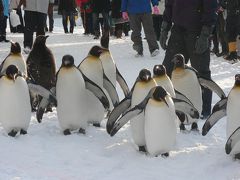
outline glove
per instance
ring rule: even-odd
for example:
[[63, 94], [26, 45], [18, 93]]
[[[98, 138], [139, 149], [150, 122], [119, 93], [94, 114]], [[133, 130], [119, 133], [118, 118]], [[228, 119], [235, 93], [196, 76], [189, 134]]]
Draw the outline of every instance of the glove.
[[195, 46], [195, 52], [198, 54], [202, 54], [207, 51], [209, 47], [209, 43], [208, 39], [212, 32], [212, 30], [213, 28], [209, 26], [203, 26], [199, 37], [196, 41]]
[[126, 12], [122, 12], [122, 17], [124, 20], [128, 20], [129, 18], [128, 13]]
[[158, 6], [154, 6], [153, 9], [153, 14], [157, 15], [161, 13], [160, 12]]
[[166, 50], [167, 48], [166, 42], [167, 42], [168, 37], [168, 33], [171, 28], [171, 26], [168, 22], [164, 21], [163, 20], [161, 27], [161, 32], [159, 42], [160, 40], [160, 44], [163, 50]]

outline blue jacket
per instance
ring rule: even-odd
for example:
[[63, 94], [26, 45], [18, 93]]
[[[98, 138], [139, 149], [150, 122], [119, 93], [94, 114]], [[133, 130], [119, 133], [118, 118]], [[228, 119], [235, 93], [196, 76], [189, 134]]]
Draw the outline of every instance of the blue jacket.
[[186, 29], [187, 30], [201, 30], [202, 26], [205, 25], [210, 26], [215, 25], [216, 20], [217, 16], [217, 13], [216, 13], [218, 5], [217, 0], [167, 0], [165, 4], [165, 9], [163, 17], [163, 20], [172, 23], [172, 22], [176, 25], [180, 26]]
[[3, 8], [5, 10], [3, 12], [4, 16], [8, 17], [9, 15], [9, 0], [2, 0], [3, 4]]
[[152, 9], [151, 11], [151, 5], [150, 3], [151, 1], [153, 6], [158, 5], [158, 0], [122, 0], [121, 9], [122, 12], [128, 12], [130, 14], [134, 14], [147, 13], [151, 13]]

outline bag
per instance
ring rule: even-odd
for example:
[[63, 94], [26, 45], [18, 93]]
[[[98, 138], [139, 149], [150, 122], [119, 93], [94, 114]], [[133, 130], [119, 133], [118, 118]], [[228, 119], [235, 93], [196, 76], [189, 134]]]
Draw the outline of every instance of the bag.
[[21, 24], [20, 19], [18, 14], [16, 14], [16, 10], [12, 10], [10, 13], [10, 22], [12, 27], [16, 27]]

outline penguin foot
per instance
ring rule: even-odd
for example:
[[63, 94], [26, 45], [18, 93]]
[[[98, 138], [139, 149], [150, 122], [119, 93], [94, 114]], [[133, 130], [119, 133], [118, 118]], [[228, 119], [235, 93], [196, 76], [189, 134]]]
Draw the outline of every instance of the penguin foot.
[[142, 152], [147, 152], [145, 146], [139, 146], [139, 151]]
[[18, 132], [14, 130], [13, 130], [7, 134], [10, 135], [8, 136], [15, 137]]
[[63, 131], [63, 134], [66, 135], [70, 135], [71, 133], [69, 129], [67, 129]]
[[199, 131], [198, 126], [196, 122], [193, 122], [191, 128], [192, 131]]
[[240, 160], [240, 153], [234, 155], [234, 159]]
[[181, 130], [185, 131], [186, 129], [184, 124], [182, 122], [180, 125], [180, 130]]
[[101, 127], [100, 124], [101, 123], [93, 123], [93, 126], [96, 127]]
[[79, 133], [83, 134], [87, 134], [86, 133], [85, 129], [81, 128], [79, 129]]
[[169, 157], [169, 153], [168, 152], [166, 153], [161, 154], [161, 156], [165, 158], [168, 157]]
[[22, 129], [21, 128], [20, 134], [23, 135], [27, 134], [27, 131], [26, 131]]

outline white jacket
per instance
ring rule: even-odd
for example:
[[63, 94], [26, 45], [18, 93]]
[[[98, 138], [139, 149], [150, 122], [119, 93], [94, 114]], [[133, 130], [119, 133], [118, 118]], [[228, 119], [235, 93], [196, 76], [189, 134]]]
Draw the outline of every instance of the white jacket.
[[24, 10], [29, 11], [33, 11], [40, 12], [46, 14], [47, 14], [48, 10], [49, 3], [54, 3], [54, 0], [26, 0], [26, 8], [25, 6]]

